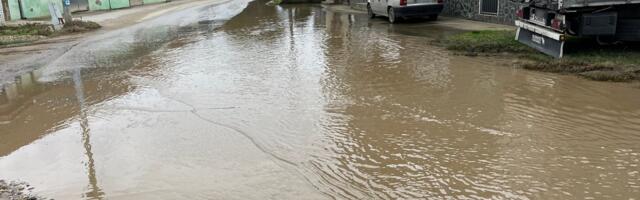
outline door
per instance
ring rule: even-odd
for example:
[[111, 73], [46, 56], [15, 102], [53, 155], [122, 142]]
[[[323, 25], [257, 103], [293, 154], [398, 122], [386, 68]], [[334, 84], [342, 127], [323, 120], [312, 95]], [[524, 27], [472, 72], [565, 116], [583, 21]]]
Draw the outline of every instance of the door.
[[379, 15], [383, 15], [386, 16], [387, 14], [387, 0], [373, 0], [371, 1], [376, 1], [376, 11]]
[[496, 15], [498, 14], [498, 0], [480, 0], [480, 12], [481, 14]]
[[132, 6], [136, 6], [143, 5], [143, 0], [130, 0], [130, 5]]
[[70, 8], [69, 6], [71, 12], [82, 11], [88, 11], [89, 9], [89, 7], [88, 0], [70, 0], [71, 6], [70, 4]]

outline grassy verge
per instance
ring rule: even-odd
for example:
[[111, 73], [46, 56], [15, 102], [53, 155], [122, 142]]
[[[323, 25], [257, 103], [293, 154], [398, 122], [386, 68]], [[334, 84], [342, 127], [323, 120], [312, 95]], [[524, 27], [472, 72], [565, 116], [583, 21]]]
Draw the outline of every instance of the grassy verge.
[[53, 31], [50, 25], [40, 24], [24, 24], [26, 25], [14, 26], [0, 26], [0, 35], [5, 36], [27, 35], [38, 35], [47, 36], [52, 35]]
[[76, 33], [89, 31], [101, 28], [101, 27], [102, 26], [97, 23], [90, 21], [71, 21], [73, 22], [66, 23], [61, 30], [57, 31], [56, 33], [60, 34], [61, 33]]
[[579, 38], [570, 38], [565, 45], [565, 56], [561, 59], [555, 59], [545, 55], [514, 40], [515, 35], [515, 31], [474, 31], [446, 37], [442, 40], [441, 44], [450, 50], [459, 52], [465, 55], [500, 54], [508, 54], [518, 60], [517, 65], [526, 69], [550, 72], [574, 74], [593, 80], [624, 82], [640, 80], [640, 45], [621, 44], [617, 45], [605, 46], [598, 45], [595, 40]]
[[101, 28], [99, 24], [89, 21], [73, 21], [66, 24], [62, 29], [58, 30], [54, 30], [52, 26], [47, 24], [27, 24], [16, 26], [0, 26], [0, 46], [5, 45], [9, 45], [32, 42], [43, 38], [52, 37], [68, 34], [85, 32]]

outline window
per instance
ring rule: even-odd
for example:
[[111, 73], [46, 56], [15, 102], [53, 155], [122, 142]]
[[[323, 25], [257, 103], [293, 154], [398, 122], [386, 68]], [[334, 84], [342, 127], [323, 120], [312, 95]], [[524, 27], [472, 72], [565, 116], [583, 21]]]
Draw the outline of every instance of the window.
[[480, 0], [480, 14], [497, 15], [498, 13], [498, 8], [499, 0]]

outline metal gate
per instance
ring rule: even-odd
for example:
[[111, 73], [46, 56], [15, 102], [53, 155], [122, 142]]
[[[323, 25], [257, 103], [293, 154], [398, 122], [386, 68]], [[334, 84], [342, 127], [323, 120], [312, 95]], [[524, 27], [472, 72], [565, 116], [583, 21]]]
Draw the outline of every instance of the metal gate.
[[89, 7], [88, 0], [70, 0], [71, 6], [70, 4], [70, 8], [69, 6], [71, 12], [82, 11], [88, 11], [89, 9]]
[[497, 15], [498, 13], [498, 8], [499, 0], [480, 0], [480, 13], [483, 14]]

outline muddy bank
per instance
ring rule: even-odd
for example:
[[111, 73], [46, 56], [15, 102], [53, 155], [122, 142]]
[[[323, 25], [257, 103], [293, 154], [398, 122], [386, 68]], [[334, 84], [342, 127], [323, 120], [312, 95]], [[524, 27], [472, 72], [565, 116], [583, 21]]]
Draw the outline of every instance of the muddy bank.
[[606, 46], [598, 45], [593, 39], [579, 38], [570, 38], [566, 44], [566, 53], [564, 58], [560, 59], [555, 59], [547, 56], [514, 40], [515, 31], [493, 31], [485, 30], [483, 31], [472, 31], [444, 37], [444, 38], [433, 43], [438, 45], [443, 46], [457, 54], [469, 56], [496, 56], [514, 59], [514, 66], [526, 69], [547, 72], [568, 74], [572, 74], [592, 80], [601, 81], [623, 82], [640, 81], [640, 45], [636, 44], [621, 44]]
[[588, 79], [598, 81], [627, 82], [636, 81], [640, 81], [640, 66], [636, 65], [625, 65], [612, 62], [599, 62], [593, 63], [586, 61], [565, 61], [561, 60], [543, 61], [525, 58], [514, 63], [517, 67], [521, 67], [525, 69], [547, 72], [569, 74], [573, 74]]
[[21, 182], [9, 182], [0, 179], [0, 200], [34, 200], [47, 199], [36, 195], [30, 193], [34, 188], [29, 185], [29, 184]]

